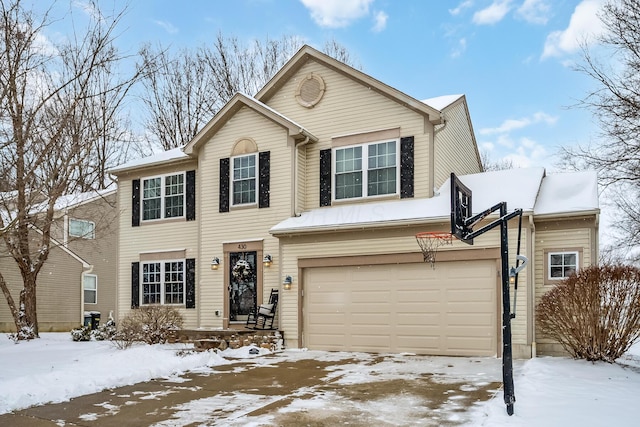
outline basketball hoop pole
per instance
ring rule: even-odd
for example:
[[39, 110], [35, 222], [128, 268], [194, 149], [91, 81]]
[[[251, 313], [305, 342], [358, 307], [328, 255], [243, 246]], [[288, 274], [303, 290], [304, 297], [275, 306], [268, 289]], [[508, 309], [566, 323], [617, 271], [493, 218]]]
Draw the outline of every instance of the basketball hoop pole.
[[469, 241], [488, 231], [500, 226], [501, 236], [501, 267], [503, 310], [502, 316], [503, 346], [502, 362], [503, 374], [504, 400], [507, 407], [507, 413], [511, 416], [514, 411], [515, 394], [514, 390], [513, 371], [513, 360], [511, 326], [511, 314], [510, 299], [509, 276], [508, 243], [508, 220], [522, 215], [522, 209], [518, 209], [511, 213], [507, 213], [507, 206], [506, 202], [501, 202], [479, 214], [467, 219], [464, 223], [474, 225], [496, 210], [500, 210], [500, 218], [485, 226], [476, 231], [472, 231], [463, 237]]

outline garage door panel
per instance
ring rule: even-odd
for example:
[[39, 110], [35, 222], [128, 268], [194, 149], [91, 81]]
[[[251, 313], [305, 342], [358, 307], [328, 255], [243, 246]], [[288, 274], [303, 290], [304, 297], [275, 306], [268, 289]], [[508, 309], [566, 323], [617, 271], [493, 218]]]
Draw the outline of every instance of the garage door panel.
[[446, 324], [452, 326], [461, 326], [466, 327], [472, 329], [478, 325], [484, 327], [494, 325], [494, 320], [493, 315], [484, 313], [480, 313], [476, 314], [461, 314], [457, 315], [453, 314], [446, 314]]
[[413, 289], [397, 289], [395, 293], [398, 302], [405, 302], [410, 303], [418, 301], [422, 303], [431, 302], [439, 304], [441, 297], [441, 291], [438, 289], [421, 289], [414, 285]]
[[[378, 265], [355, 267], [339, 267], [309, 268], [304, 270], [303, 335], [305, 346], [314, 349], [384, 352], [413, 352], [423, 354], [454, 355], [495, 355], [497, 347], [497, 294], [496, 261], [439, 262], [435, 270], [424, 264]], [[317, 335], [326, 337], [319, 341]]]

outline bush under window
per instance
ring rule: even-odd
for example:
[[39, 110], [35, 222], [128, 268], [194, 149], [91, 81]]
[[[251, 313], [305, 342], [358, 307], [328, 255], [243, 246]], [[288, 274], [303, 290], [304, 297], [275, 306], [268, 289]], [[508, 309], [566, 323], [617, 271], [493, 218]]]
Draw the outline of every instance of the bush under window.
[[537, 308], [536, 320], [544, 336], [556, 340], [572, 357], [591, 361], [602, 360], [611, 363], [624, 354], [640, 336], [640, 269], [630, 266], [614, 265], [588, 267], [567, 278], [543, 296]]

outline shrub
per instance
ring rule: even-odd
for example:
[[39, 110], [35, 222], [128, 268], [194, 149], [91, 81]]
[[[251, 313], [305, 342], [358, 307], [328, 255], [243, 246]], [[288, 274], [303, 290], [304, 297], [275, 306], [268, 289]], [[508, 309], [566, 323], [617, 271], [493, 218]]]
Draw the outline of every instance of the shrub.
[[134, 342], [143, 342], [150, 344], [166, 343], [172, 330], [181, 328], [183, 324], [183, 318], [179, 311], [172, 307], [160, 305], [153, 305], [141, 307], [132, 311], [121, 320], [116, 333], [113, 339], [118, 347], [123, 348], [127, 348]]
[[91, 328], [88, 326], [81, 326], [81, 327], [74, 329], [71, 330], [71, 332], [72, 340], [76, 342], [81, 341], [90, 341], [91, 339]]
[[111, 317], [105, 324], [98, 326], [98, 328], [90, 332], [96, 341], [111, 340], [115, 336], [117, 331], [116, 327], [115, 322]]
[[559, 342], [567, 352], [575, 358], [593, 361], [600, 360], [612, 363], [626, 352], [640, 335], [640, 269], [630, 266], [614, 265], [588, 267], [566, 279], [543, 296], [537, 308], [536, 318], [543, 335]]

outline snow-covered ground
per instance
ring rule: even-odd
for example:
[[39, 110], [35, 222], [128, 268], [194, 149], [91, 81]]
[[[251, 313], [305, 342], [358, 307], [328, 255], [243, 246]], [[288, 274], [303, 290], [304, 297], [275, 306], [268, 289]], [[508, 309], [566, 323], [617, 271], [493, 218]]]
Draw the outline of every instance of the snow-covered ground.
[[[127, 350], [119, 350], [108, 342], [73, 342], [68, 333], [42, 333], [42, 339], [16, 344], [2, 334], [0, 339], [0, 414], [42, 403], [64, 401], [76, 396], [93, 393], [106, 388], [137, 383], [154, 378], [174, 376], [183, 372], [234, 362], [239, 358], [261, 358], [249, 354], [248, 347], [219, 353], [209, 352], [176, 355], [181, 345], [136, 346]], [[635, 426], [640, 418], [640, 406], [637, 402], [640, 391], [640, 345], [636, 344], [619, 364], [593, 363], [562, 358], [541, 357], [515, 363], [516, 413], [511, 417], [506, 415], [501, 391], [485, 404], [473, 408], [473, 426], [601, 426], [605, 425]], [[467, 364], [451, 362], [452, 358], [434, 358], [423, 359], [431, 370], [454, 369], [456, 375], [474, 377], [483, 371], [495, 372], [500, 362], [488, 357], [473, 365], [473, 373]], [[279, 360], [295, 359], [312, 357], [327, 360], [336, 356], [331, 353], [290, 350], [279, 353]], [[367, 363], [348, 367], [353, 381], [368, 381]], [[389, 409], [402, 413], [401, 408], [393, 407]]]

